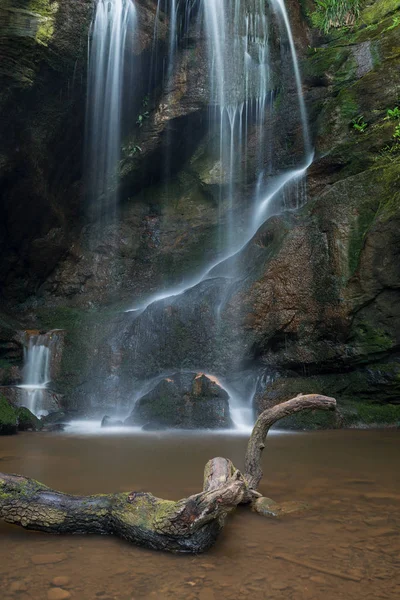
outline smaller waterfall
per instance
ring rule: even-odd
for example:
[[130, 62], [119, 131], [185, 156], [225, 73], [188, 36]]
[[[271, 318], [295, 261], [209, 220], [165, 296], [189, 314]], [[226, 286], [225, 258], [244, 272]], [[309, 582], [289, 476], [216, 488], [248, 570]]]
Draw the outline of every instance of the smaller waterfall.
[[27, 342], [24, 351], [24, 357], [25, 363], [23, 371], [23, 383], [19, 386], [23, 391], [22, 404], [28, 408], [34, 415], [39, 415], [46, 411], [45, 407], [47, 403], [46, 398], [48, 391], [47, 385], [51, 382], [54, 357], [58, 337], [55, 332], [51, 332], [44, 334], [27, 334]]

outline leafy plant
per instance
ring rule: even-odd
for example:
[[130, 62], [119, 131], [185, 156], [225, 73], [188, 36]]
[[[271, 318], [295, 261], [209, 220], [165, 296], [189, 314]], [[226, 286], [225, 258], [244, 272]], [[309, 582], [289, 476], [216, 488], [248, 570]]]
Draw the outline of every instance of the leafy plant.
[[400, 124], [396, 125], [392, 138], [400, 142]]
[[400, 25], [400, 17], [398, 16], [394, 17], [393, 18], [392, 25], [391, 25], [388, 27], [387, 27], [386, 31], [389, 31], [395, 28]]
[[353, 26], [360, 13], [360, 8], [361, 0], [315, 0], [316, 10], [311, 15], [311, 19], [314, 26], [317, 27], [326, 33], [328, 33], [331, 28], [336, 28], [346, 26]]
[[143, 123], [149, 116], [149, 112], [147, 111], [143, 112], [145, 113], [140, 113], [137, 118], [136, 123], [139, 127], [142, 127]]
[[385, 118], [385, 120], [395, 120], [400, 119], [400, 109], [397, 105], [394, 109], [388, 109], [387, 111], [387, 115]]
[[368, 123], [366, 123], [363, 116], [361, 115], [351, 121], [353, 129], [360, 133], [363, 133], [368, 126]]
[[123, 148], [124, 154], [129, 157], [131, 157], [137, 154], [142, 152], [142, 148], [138, 145], [134, 143], [132, 143], [122, 147]]
[[149, 102], [149, 96], [146, 95], [143, 100], [142, 103], [142, 112], [140, 112], [137, 118], [136, 123], [141, 128], [145, 120], [149, 118], [149, 111], [145, 109], [147, 109]]

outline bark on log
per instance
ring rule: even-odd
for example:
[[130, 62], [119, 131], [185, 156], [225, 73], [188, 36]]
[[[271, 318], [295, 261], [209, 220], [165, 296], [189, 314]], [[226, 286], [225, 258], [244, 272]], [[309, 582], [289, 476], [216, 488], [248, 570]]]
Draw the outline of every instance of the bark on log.
[[260, 502], [260, 495], [256, 490], [262, 475], [260, 461], [265, 438], [271, 425], [281, 418], [304, 409], [316, 408], [331, 409], [335, 408], [335, 400], [321, 395], [301, 396], [265, 411], [259, 417], [250, 438], [246, 456], [246, 473], [244, 477], [229, 460], [224, 458], [213, 458], [205, 466], [203, 492], [178, 501], [170, 501], [157, 498], [149, 493], [136, 492], [87, 496], [74, 496], [55, 491], [36, 481], [19, 475], [0, 474], [0, 519], [30, 529], [56, 534], [85, 534], [89, 533], [115, 535], [141, 546], [178, 553], [201, 553], [212, 546], [224, 525], [227, 516], [239, 504], [252, 502], [258, 514], [270, 514], [268, 501]]

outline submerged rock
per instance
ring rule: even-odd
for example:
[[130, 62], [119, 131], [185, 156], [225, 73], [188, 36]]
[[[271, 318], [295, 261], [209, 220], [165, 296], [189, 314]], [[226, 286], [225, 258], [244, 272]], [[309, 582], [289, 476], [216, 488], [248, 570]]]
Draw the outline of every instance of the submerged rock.
[[50, 423], [48, 424], [43, 426], [42, 431], [45, 432], [60, 432], [64, 431], [66, 427], [66, 423]]
[[179, 373], [167, 377], [159, 382], [154, 389], [138, 400], [130, 417], [125, 421], [125, 425], [144, 425], [144, 429], [149, 430], [169, 427], [190, 429], [203, 428], [227, 428], [232, 425], [229, 412], [229, 395], [220, 385], [216, 378], [200, 373]]

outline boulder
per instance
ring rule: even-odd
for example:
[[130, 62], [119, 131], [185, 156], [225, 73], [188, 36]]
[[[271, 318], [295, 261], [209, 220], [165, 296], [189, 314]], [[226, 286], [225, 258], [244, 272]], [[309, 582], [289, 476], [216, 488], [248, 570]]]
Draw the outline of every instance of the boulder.
[[164, 378], [147, 394], [138, 400], [130, 417], [124, 423], [128, 425], [143, 425], [146, 430], [156, 429], [164, 427], [191, 429], [210, 428], [208, 429], [227, 428], [231, 426], [231, 421], [229, 411], [229, 395], [219, 384], [216, 378], [200, 373], [179, 373]]
[[101, 425], [102, 428], [123, 426], [124, 424], [122, 420], [120, 420], [114, 419], [106, 415], [102, 418]]
[[42, 426], [41, 421], [27, 408], [22, 406], [15, 409], [17, 415], [18, 425], [18, 431], [36, 431], [40, 430]]
[[51, 423], [43, 425], [42, 430], [44, 432], [61, 432], [65, 430], [66, 424], [62, 423]]

